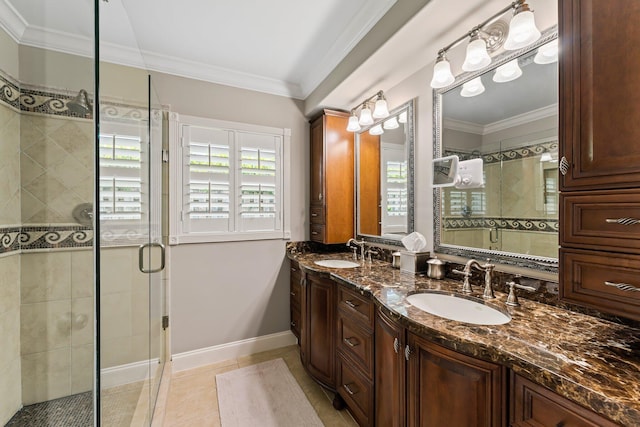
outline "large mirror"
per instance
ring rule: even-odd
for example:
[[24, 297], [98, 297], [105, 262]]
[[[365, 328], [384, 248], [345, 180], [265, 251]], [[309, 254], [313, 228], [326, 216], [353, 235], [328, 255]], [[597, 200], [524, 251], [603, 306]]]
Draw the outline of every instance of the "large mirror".
[[[557, 273], [558, 229], [558, 98], [557, 31], [555, 27], [545, 32], [536, 44], [521, 51], [504, 54], [495, 59], [491, 69], [459, 76], [453, 86], [434, 91], [434, 159], [456, 155], [460, 160], [483, 159], [484, 186], [479, 188], [434, 187], [434, 252], [471, 258], [490, 259], [497, 262]], [[480, 80], [485, 89], [474, 96], [469, 96], [468, 87]], [[505, 74], [498, 73], [498, 66], [516, 64], [520, 68]], [[556, 47], [556, 56], [544, 56], [552, 47]]]
[[413, 100], [393, 110], [388, 117], [377, 122], [356, 134], [357, 237], [373, 242], [395, 245], [401, 245], [401, 238], [414, 231], [413, 168], [414, 146], [414, 102]]

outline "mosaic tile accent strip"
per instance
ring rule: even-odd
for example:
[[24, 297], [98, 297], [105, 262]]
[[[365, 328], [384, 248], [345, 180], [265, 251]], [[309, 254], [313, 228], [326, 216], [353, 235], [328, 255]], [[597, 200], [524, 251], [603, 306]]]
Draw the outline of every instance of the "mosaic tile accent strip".
[[50, 225], [46, 226], [37, 226], [9, 227], [0, 229], [0, 254], [21, 250], [52, 249], [87, 247], [93, 247], [93, 231], [90, 227], [67, 225]]
[[487, 217], [481, 218], [471, 218], [445, 217], [443, 220], [443, 228], [447, 230], [454, 229], [496, 228], [505, 230], [524, 231], [530, 231], [558, 233], [559, 227], [557, 219], [535, 219]]
[[444, 155], [445, 156], [457, 155], [461, 161], [481, 157], [484, 163], [497, 163], [502, 161], [515, 160], [531, 157], [539, 156], [546, 152], [557, 152], [558, 148], [558, 144], [557, 140], [552, 142], [546, 142], [523, 147], [516, 148], [492, 153], [487, 153], [483, 154], [477, 151], [471, 152], [466, 152], [450, 150], [445, 150]]
[[19, 102], [20, 93], [20, 89], [17, 81], [15, 81], [9, 77], [0, 73], [0, 101], [15, 109], [19, 109], [20, 101]]
[[39, 426], [62, 427], [85, 427], [93, 426], [93, 401], [91, 392], [87, 392], [78, 394], [36, 404], [26, 406], [16, 413], [5, 427], [28, 427]]

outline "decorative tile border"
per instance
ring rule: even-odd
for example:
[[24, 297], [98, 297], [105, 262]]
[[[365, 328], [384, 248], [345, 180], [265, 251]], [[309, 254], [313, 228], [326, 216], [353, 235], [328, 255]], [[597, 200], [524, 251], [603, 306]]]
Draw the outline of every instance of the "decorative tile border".
[[505, 218], [495, 217], [473, 218], [445, 217], [442, 222], [443, 230], [475, 229], [476, 228], [495, 228], [504, 230], [521, 231], [529, 231], [559, 233], [558, 219]]
[[20, 100], [19, 102], [20, 94], [20, 89], [17, 81], [15, 81], [9, 77], [1, 73], [0, 74], [0, 101], [17, 110], [19, 110]]
[[496, 163], [503, 161], [523, 159], [524, 158], [539, 156], [546, 152], [558, 152], [558, 141], [552, 141], [507, 150], [490, 153], [470, 152], [465, 152], [445, 149], [444, 156], [458, 155], [459, 160], [466, 160], [474, 158], [482, 158], [485, 164]]
[[85, 247], [93, 247], [93, 231], [90, 227], [69, 225], [47, 225], [45, 226], [29, 226], [0, 228], [0, 255], [16, 251], [36, 250], [47, 249], [63, 249]]

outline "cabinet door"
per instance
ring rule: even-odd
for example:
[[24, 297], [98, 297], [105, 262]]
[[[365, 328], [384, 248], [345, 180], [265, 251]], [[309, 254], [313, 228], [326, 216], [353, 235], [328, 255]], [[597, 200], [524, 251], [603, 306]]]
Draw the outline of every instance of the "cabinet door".
[[407, 382], [408, 426], [417, 426], [421, 427], [438, 426], [506, 426], [506, 376], [502, 366], [463, 355], [430, 342], [408, 332], [408, 342], [411, 352], [408, 363]]
[[615, 424], [588, 410], [516, 374], [512, 374], [511, 414], [511, 425], [515, 427], [536, 426], [588, 427], [600, 426], [605, 427], [615, 426]]
[[322, 205], [324, 200], [324, 189], [323, 185], [324, 181], [324, 115], [311, 122], [311, 189], [310, 202], [312, 206], [317, 205]]
[[633, 187], [640, 184], [640, 105], [637, 95], [640, 91], [640, 44], [640, 2], [624, 0], [561, 0], [559, 4], [560, 76], [560, 139], [562, 153], [572, 165], [561, 181], [561, 191], [584, 189]]
[[375, 389], [375, 420], [376, 426], [385, 427], [405, 427], [405, 361], [403, 352], [404, 344], [404, 328], [378, 310], [376, 314], [375, 325], [374, 379]]
[[307, 274], [307, 279], [306, 302], [307, 306], [306, 331], [305, 330], [307, 348], [306, 353], [307, 361], [306, 365], [310, 374], [320, 382], [331, 389], [335, 388], [335, 298], [335, 283], [331, 280]]

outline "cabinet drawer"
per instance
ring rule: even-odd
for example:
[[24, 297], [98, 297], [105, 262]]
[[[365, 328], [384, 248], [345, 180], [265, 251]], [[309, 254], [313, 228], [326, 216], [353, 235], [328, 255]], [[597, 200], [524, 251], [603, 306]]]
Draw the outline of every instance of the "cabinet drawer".
[[367, 329], [372, 330], [373, 328], [374, 310], [374, 306], [371, 298], [365, 296], [343, 286], [338, 286], [338, 308], [348, 316], [361, 322]]
[[300, 282], [302, 277], [298, 274], [297, 276], [292, 274], [290, 282], [290, 304], [295, 307], [300, 308], [302, 296], [302, 291], [303, 289]]
[[562, 246], [584, 247], [589, 249], [596, 246], [601, 249], [631, 253], [640, 253], [640, 192], [636, 190], [624, 190], [620, 191], [600, 192], [592, 192], [580, 194], [561, 194], [561, 204], [563, 225], [561, 228], [560, 240]]
[[368, 377], [371, 377], [373, 373], [373, 335], [371, 331], [365, 329], [357, 323], [352, 320], [343, 313], [339, 313], [338, 318], [338, 325], [337, 348], [354, 361], [357, 362]]
[[349, 362], [340, 352], [338, 358], [338, 385], [337, 390], [349, 408], [354, 418], [360, 426], [369, 426], [373, 425], [373, 418], [372, 414], [373, 404], [373, 388], [371, 383], [356, 369]]
[[322, 206], [311, 206], [310, 211], [310, 223], [313, 224], [325, 224], [324, 209]]
[[292, 305], [290, 308], [290, 328], [292, 332], [298, 340], [299, 345], [300, 343], [301, 319], [301, 313], [300, 309]]
[[325, 236], [325, 226], [321, 224], [313, 224], [313, 222], [310, 226], [310, 240], [320, 242], [324, 242]]
[[606, 427], [617, 425], [587, 409], [563, 397], [516, 374], [512, 374], [511, 425], [516, 427], [525, 426], [599, 426]]
[[560, 276], [561, 281], [560, 292], [560, 298], [565, 301], [595, 308], [612, 314], [630, 318], [640, 321], [640, 265], [640, 255], [614, 254], [606, 252], [560, 249]]

